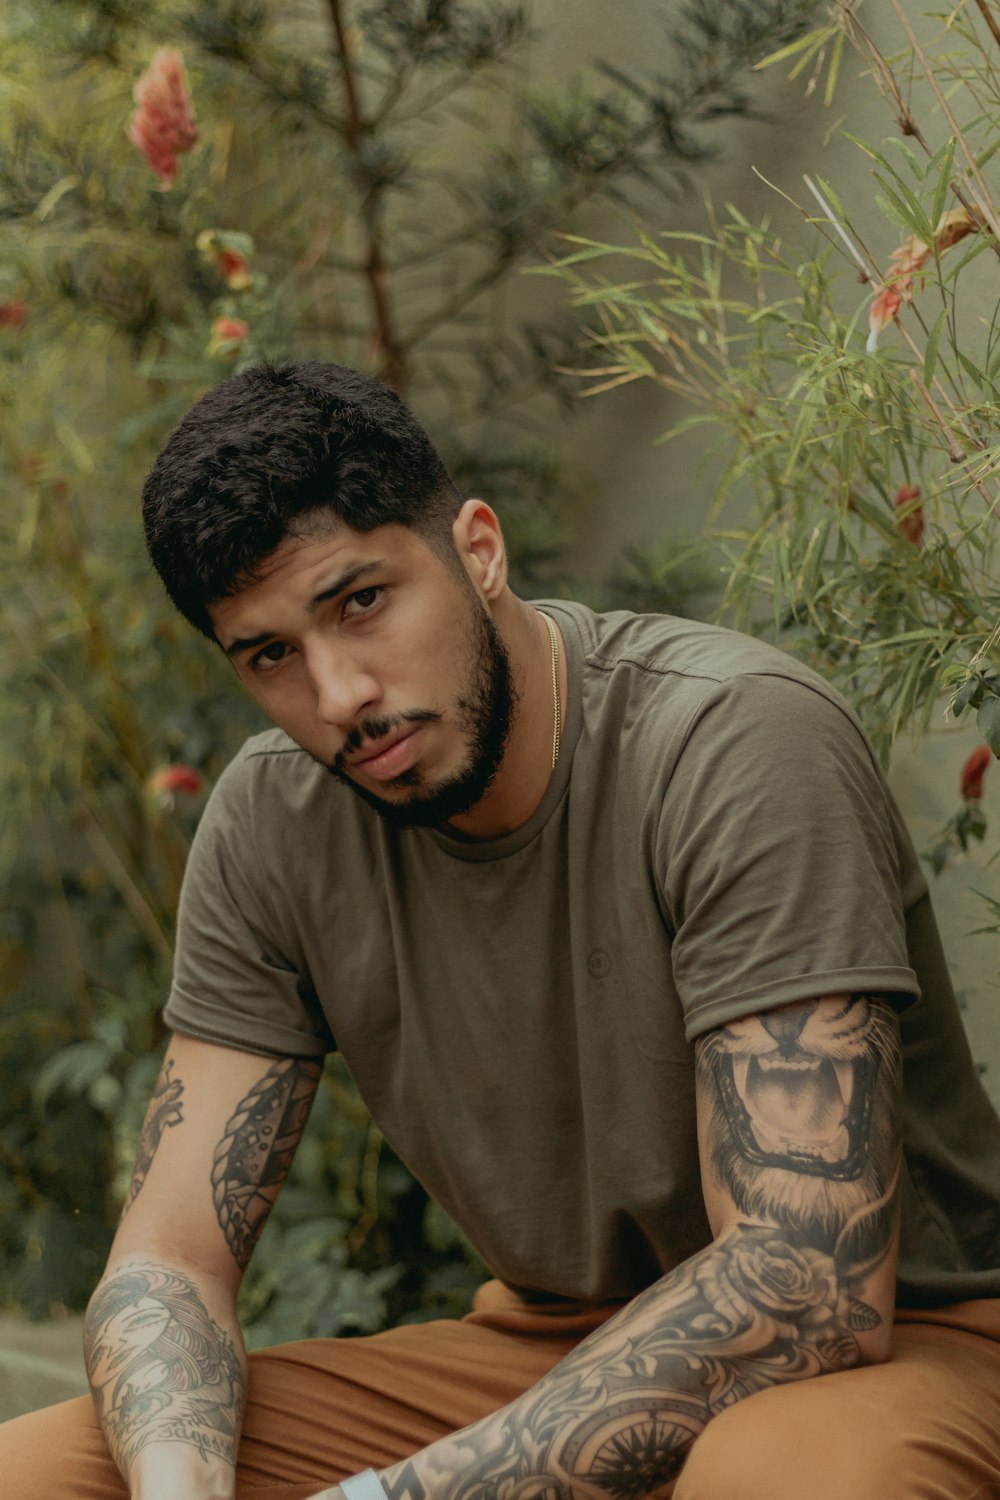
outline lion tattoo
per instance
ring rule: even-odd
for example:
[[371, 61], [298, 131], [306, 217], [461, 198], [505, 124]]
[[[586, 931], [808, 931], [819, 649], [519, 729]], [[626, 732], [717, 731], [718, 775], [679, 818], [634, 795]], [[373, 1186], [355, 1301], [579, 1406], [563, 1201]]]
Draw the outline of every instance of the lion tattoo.
[[895, 1017], [888, 1003], [876, 997], [844, 996], [838, 1005], [829, 1000], [798, 1003], [729, 1023], [702, 1039], [698, 1049], [699, 1086], [712, 1101], [708, 1139], [711, 1163], [719, 1181], [743, 1213], [796, 1230], [807, 1242], [849, 1263], [857, 1275], [869, 1257], [881, 1254], [891, 1227], [898, 1154], [894, 1107], [898, 1088], [898, 1044]]

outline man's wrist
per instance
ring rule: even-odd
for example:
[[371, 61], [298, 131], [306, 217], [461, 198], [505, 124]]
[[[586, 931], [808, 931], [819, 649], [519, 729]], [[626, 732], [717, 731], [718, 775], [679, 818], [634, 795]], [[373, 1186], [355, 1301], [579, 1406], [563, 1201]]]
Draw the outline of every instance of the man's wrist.
[[219, 1464], [210, 1458], [210, 1468], [202, 1456], [193, 1450], [178, 1451], [179, 1444], [150, 1443], [139, 1456], [129, 1475], [129, 1493], [132, 1500], [235, 1500], [235, 1473], [232, 1466]]
[[370, 1468], [349, 1477], [341, 1482], [338, 1488], [345, 1500], [389, 1500], [388, 1492], [376, 1472]]

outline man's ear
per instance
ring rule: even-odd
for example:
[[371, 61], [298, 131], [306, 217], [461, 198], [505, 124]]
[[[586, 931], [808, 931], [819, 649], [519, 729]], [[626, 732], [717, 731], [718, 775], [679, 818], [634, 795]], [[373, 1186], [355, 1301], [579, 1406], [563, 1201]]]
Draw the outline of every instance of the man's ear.
[[499, 520], [492, 508], [481, 500], [469, 499], [462, 506], [453, 524], [453, 537], [456, 550], [476, 590], [487, 603], [495, 602], [502, 594], [507, 585], [508, 571], [506, 551]]

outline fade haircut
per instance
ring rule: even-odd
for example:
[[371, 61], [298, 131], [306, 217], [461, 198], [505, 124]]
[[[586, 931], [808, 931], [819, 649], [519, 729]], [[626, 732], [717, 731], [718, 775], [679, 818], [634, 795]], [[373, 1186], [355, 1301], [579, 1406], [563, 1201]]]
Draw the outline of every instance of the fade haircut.
[[334, 364], [313, 361], [253, 367], [226, 380], [203, 396], [180, 422], [157, 459], [143, 487], [143, 517], [147, 546], [154, 566], [176, 608], [207, 637], [215, 639], [207, 606], [231, 597], [259, 577], [263, 564], [287, 536], [312, 532], [325, 514], [361, 533], [392, 522], [413, 528], [447, 561], [454, 552], [451, 525], [462, 500], [426, 431], [394, 392], [375, 379]]

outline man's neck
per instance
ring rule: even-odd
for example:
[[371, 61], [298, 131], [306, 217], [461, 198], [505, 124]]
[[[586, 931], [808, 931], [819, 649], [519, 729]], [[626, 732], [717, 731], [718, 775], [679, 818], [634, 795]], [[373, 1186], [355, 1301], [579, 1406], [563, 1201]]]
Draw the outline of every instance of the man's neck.
[[[489, 791], [469, 812], [453, 819], [448, 827], [467, 837], [482, 840], [497, 838], [526, 824], [541, 803], [552, 776], [553, 728], [557, 710], [557, 695], [553, 692], [551, 634], [541, 613], [509, 593], [495, 610], [494, 620], [502, 635], [511, 660], [513, 682], [517, 696], [511, 732], [501, 765]], [[565, 646], [556, 624], [558, 711], [565, 722], [568, 685]]]

